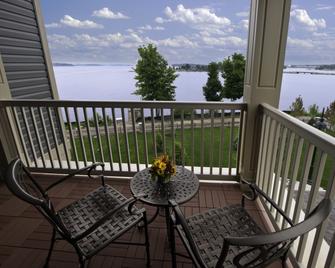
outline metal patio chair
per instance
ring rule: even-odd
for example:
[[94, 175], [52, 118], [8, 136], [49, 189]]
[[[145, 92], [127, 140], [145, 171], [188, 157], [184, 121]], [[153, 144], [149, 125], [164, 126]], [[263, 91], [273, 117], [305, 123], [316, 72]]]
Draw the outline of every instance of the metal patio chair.
[[[173, 208], [174, 213], [171, 217], [170, 231], [171, 243], [171, 250], [173, 267], [176, 267], [176, 255], [180, 255], [186, 257], [190, 257], [196, 267], [239, 267], [243, 268], [256, 267], [265, 267], [278, 259], [282, 261], [282, 265], [285, 266], [289, 250], [291, 245], [296, 238], [306, 233], [320, 225], [328, 216], [332, 208], [332, 202], [328, 199], [322, 200], [316, 208], [308, 215], [304, 221], [295, 225], [287, 215], [260, 189], [255, 184], [251, 184], [244, 181], [251, 189], [252, 196], [243, 195], [241, 205], [232, 205], [222, 208], [211, 209], [205, 212], [185, 218], [177, 203], [170, 199], [170, 203]], [[278, 212], [290, 226], [289, 228], [279, 231], [271, 233], [264, 233], [244, 208], [245, 198], [251, 200], [255, 200], [258, 195], [264, 197]], [[175, 249], [174, 230], [177, 230], [180, 237], [190, 256], [187, 256], [176, 253]]]
[[[47, 192], [54, 187], [77, 174], [82, 174], [87, 172], [89, 178], [93, 178], [91, 174], [95, 170], [97, 166], [103, 166], [103, 164], [97, 163], [79, 170], [60, 179], [49, 186], [44, 190], [37, 182], [29, 171], [23, 164], [20, 159], [14, 159], [9, 166], [5, 182], [12, 193], [19, 198], [31, 204], [40, 211], [43, 215], [53, 227], [52, 237], [50, 246], [45, 265], [47, 267], [56, 240], [65, 240], [73, 246], [78, 255], [79, 259], [80, 267], [84, 267], [93, 255], [112, 243], [142, 245], [146, 247], [147, 266], [150, 267], [150, 259], [148, 234], [146, 213], [144, 209], [137, 209], [134, 204], [140, 196], [134, 197], [128, 199], [112, 187], [105, 183], [103, 175], [100, 176], [102, 185], [82, 198], [57, 211], [56, 212]], [[114, 241], [137, 224], [143, 221], [145, 236], [145, 242], [141, 243]]]

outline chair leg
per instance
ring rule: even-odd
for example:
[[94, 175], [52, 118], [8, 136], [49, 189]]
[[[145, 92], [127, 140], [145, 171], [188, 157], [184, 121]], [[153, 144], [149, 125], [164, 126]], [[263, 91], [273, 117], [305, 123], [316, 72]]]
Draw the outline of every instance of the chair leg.
[[81, 268], [85, 268], [85, 261], [82, 256], [79, 256], [79, 267]]
[[56, 230], [57, 229], [53, 228], [53, 231], [50, 245], [48, 253], [44, 266], [45, 268], [49, 266], [49, 262], [52, 252], [55, 242]]
[[284, 255], [281, 257], [282, 267], [285, 268], [286, 268], [286, 263], [288, 255], [288, 251], [286, 251]]
[[176, 254], [175, 241], [174, 224], [171, 218], [170, 219], [169, 225], [169, 229], [170, 245], [171, 257], [172, 263], [172, 267], [175, 268], [176, 268]]
[[150, 253], [150, 247], [148, 231], [148, 223], [147, 218], [145, 210], [143, 213], [143, 221], [145, 233], [145, 238], [146, 254], [147, 259], [146, 261], [147, 267], [149, 267], [151, 266]]

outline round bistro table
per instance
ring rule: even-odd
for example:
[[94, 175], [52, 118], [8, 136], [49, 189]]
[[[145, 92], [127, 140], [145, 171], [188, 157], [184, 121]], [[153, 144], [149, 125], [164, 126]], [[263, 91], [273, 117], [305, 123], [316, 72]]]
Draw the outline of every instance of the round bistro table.
[[149, 168], [143, 170], [135, 174], [130, 183], [130, 188], [133, 195], [146, 194], [146, 196], [139, 199], [144, 203], [153, 206], [157, 207], [156, 211], [152, 218], [148, 220], [148, 225], [156, 218], [159, 213], [159, 208], [164, 208], [167, 227], [169, 227], [170, 206], [168, 201], [171, 199], [175, 200], [178, 204], [182, 204], [188, 201], [194, 197], [197, 193], [199, 188], [199, 181], [196, 175], [191, 171], [181, 166], [176, 166], [176, 175], [172, 176], [170, 182], [166, 184], [159, 184], [151, 179], [151, 175], [149, 172]]

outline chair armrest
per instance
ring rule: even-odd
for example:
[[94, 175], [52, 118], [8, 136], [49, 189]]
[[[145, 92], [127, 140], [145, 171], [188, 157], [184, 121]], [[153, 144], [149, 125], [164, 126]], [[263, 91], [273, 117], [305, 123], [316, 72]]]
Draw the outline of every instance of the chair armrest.
[[46, 193], [48, 191], [59, 184], [66, 180], [75, 176], [76, 175], [82, 174], [83, 172], [88, 171], [88, 174], [89, 178], [93, 179], [92, 174], [91, 174], [93, 170], [95, 170], [97, 166], [101, 166], [103, 169], [105, 164], [103, 163], [95, 163], [91, 165], [90, 165], [75, 171], [58, 180], [50, 185], [45, 189]]
[[175, 200], [169, 200], [169, 203], [173, 210], [175, 214], [175, 220], [174, 225], [181, 225], [182, 229], [184, 232], [189, 243], [192, 253], [197, 260], [198, 262], [202, 264], [202, 267], [206, 267], [206, 266], [203, 260], [200, 255], [199, 249], [194, 240], [193, 237], [188, 228], [188, 225], [184, 216], [179, 206]]
[[251, 183], [243, 179], [241, 179], [241, 181], [243, 184], [247, 184], [252, 191], [253, 195], [254, 196], [250, 197], [245, 194], [243, 194], [242, 199], [242, 206], [244, 206], [244, 199], [246, 198], [249, 200], [253, 201], [260, 195], [273, 206], [284, 219], [292, 226], [294, 225], [292, 221], [280, 207], [263, 191], [255, 184], [253, 183]]
[[135, 213], [132, 210], [133, 205], [142, 197], [146, 195], [142, 194], [141, 195], [137, 195], [128, 199], [122, 203], [117, 206], [97, 221], [82, 233], [72, 238], [76, 241], [80, 240], [88, 235], [98, 228], [112, 216], [120, 210], [127, 206], [128, 206], [128, 212], [131, 214], [138, 214], [142, 213], [146, 210], [145, 209], [141, 209]]
[[274, 244], [279, 243], [284, 241], [293, 240], [319, 226], [329, 215], [331, 211], [333, 206], [333, 202], [329, 199], [323, 199], [314, 209], [308, 216], [305, 220], [292, 227], [276, 232], [272, 233], [258, 235], [246, 237], [225, 237], [225, 241], [232, 245], [247, 246], [261, 246], [267, 244]]

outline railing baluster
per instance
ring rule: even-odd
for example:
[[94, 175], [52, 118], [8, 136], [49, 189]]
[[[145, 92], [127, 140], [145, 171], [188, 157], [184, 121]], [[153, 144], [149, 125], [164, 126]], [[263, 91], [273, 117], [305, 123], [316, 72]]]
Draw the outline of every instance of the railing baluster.
[[260, 189], [264, 189], [265, 177], [265, 170], [267, 163], [267, 156], [269, 141], [269, 135], [271, 119], [270, 117], [266, 117], [265, 124], [265, 130], [263, 138], [264, 138], [262, 149], [261, 156], [262, 156], [260, 165], [259, 182], [259, 186], [262, 188]]
[[[54, 161], [51, 149], [48, 133], [46, 129], [45, 120], [43, 114], [42, 107], [38, 107], [39, 120], [40, 120], [42, 126], [43, 134], [45, 138], [47, 149], [47, 150], [49, 157], [52, 169], [53, 168], [55, 168], [54, 163]], [[60, 158], [59, 161], [61, 161]], [[60, 166], [60, 163], [59, 164]]]
[[195, 161], [194, 157], [195, 153], [195, 144], [194, 127], [194, 116], [195, 110], [192, 109], [191, 114], [191, 145], [192, 149], [191, 150], [191, 154], [192, 168], [191, 166], [192, 172], [194, 172]]
[[223, 160], [224, 145], [224, 125], [225, 119], [224, 115], [225, 111], [223, 108], [221, 111], [221, 125], [220, 132], [221, 138], [220, 136], [219, 153], [219, 167], [220, 171], [219, 172], [221, 176], [222, 174], [223, 165], [224, 159]]
[[101, 137], [100, 133], [99, 120], [98, 115], [99, 115], [94, 106], [93, 109], [93, 114], [95, 126], [96, 133], [99, 149], [98, 149], [100, 152], [100, 156], [101, 162], [105, 162], [104, 157], [104, 153], [102, 145]]
[[91, 154], [91, 160], [94, 164], [96, 161], [95, 152], [93, 143], [92, 138], [90, 127], [90, 122], [88, 118], [87, 111], [87, 107], [83, 108], [84, 116], [86, 124], [86, 128], [88, 137], [89, 146]]
[[242, 108], [240, 111], [240, 115], [239, 132], [237, 148], [236, 165], [236, 173], [237, 175], [240, 174], [240, 170], [241, 156], [241, 151], [242, 141], [243, 133], [245, 128], [244, 123], [244, 111]]
[[152, 136], [153, 148], [154, 156], [157, 157], [157, 149], [156, 138], [155, 125], [155, 121], [154, 110], [155, 109], [151, 108], [151, 122]]
[[36, 157], [35, 147], [33, 143], [33, 142], [29, 126], [26, 115], [25, 111], [25, 107], [21, 107], [21, 111], [25, 128], [26, 129], [29, 142], [31, 150], [32, 150], [32, 155], [34, 160], [35, 166], [36, 167], [38, 167], [37, 156]]
[[112, 108], [112, 116], [113, 120], [114, 134], [116, 145], [118, 158], [119, 160], [119, 170], [122, 171], [122, 161], [120, 145], [119, 135], [118, 133], [117, 124], [118, 124], [116, 119], [115, 112], [115, 108]]
[[106, 108], [102, 108], [103, 119], [104, 121], [105, 136], [108, 148], [108, 152], [110, 163], [110, 168], [112, 172], [113, 170], [113, 155], [111, 145], [110, 137], [109, 126], [109, 122], [106, 113]]
[[139, 171], [140, 170], [139, 165], [139, 157], [138, 142], [136, 130], [136, 126], [134, 110], [135, 109], [131, 108], [132, 125], [133, 134], [134, 138], [135, 151], [136, 163], [137, 171]]
[[260, 186], [261, 185], [260, 181], [261, 179], [260, 175], [261, 171], [261, 167], [263, 160], [264, 157], [263, 152], [264, 143], [266, 120], [267, 118], [265, 114], [262, 114], [261, 126], [261, 130], [260, 135], [261, 136], [260, 141], [260, 145], [258, 158], [257, 165], [256, 182], [256, 184]]
[[275, 161], [276, 154], [278, 145], [278, 135], [276, 140], [277, 129], [278, 123], [274, 120], [273, 119], [270, 125], [269, 141], [267, 153], [267, 158], [268, 160], [265, 168], [264, 177], [265, 186], [263, 188], [264, 192], [266, 192], [270, 197], [270, 189], [272, 188], [273, 176], [273, 172]]
[[161, 123], [162, 133], [161, 133], [163, 144], [163, 153], [166, 153], [166, 146], [165, 131], [165, 125], [164, 114], [164, 110], [162, 107], [161, 112]]
[[80, 140], [80, 144], [83, 156], [84, 164], [86, 167], [87, 165], [87, 157], [86, 153], [85, 146], [81, 129], [81, 125], [78, 114], [78, 107], [74, 107], [75, 118], [77, 123], [77, 127]]
[[148, 150], [147, 137], [145, 121], [145, 115], [144, 110], [145, 109], [141, 108], [142, 125], [143, 140], [144, 144], [144, 158], [146, 167], [148, 167]]
[[296, 200], [296, 204], [294, 212], [293, 221], [296, 225], [299, 222], [301, 210], [302, 210], [302, 206], [304, 201], [304, 194], [308, 179], [311, 165], [315, 147], [313, 144], [309, 144], [304, 157], [304, 162], [302, 170], [303, 172], [303, 176], [299, 182], [299, 187]]
[[209, 150], [210, 158], [210, 175], [214, 174], [213, 173], [213, 157], [214, 159], [213, 153], [214, 155], [213, 149], [214, 143], [213, 145], [214, 137], [214, 110], [211, 109], [210, 112], [211, 122], [210, 129], [211, 127], [210, 134], [211, 140], [209, 144], [209, 146], [210, 152]]
[[[319, 189], [321, 182], [324, 170], [325, 164], [327, 159], [327, 155], [323, 152], [319, 152], [317, 155], [315, 163], [316, 163], [315, 167], [313, 167], [312, 178], [312, 184], [310, 193], [305, 213], [305, 219], [309, 213], [314, 209], [316, 202], [317, 197], [319, 193]], [[302, 262], [303, 257], [308, 237], [308, 234], [304, 234], [300, 239], [300, 240], [297, 252], [297, 258], [298, 262]], [[313, 249], [313, 254], [319, 255], [319, 252], [315, 252], [316, 248], [314, 251]]]
[[77, 151], [76, 144], [74, 138], [72, 127], [72, 123], [69, 114], [68, 107], [65, 107], [65, 112], [68, 126], [70, 135], [70, 139], [74, 156], [76, 165], [76, 168], [79, 169], [79, 163]]
[[43, 167], [46, 168], [46, 164], [45, 160], [44, 153], [43, 149], [39, 132], [36, 121], [35, 114], [34, 114], [35, 112], [33, 107], [29, 107], [30, 117], [31, 115], [34, 130], [37, 141], [38, 147], [40, 152], [40, 156], [42, 160]]
[[181, 163], [183, 167], [185, 165], [184, 148], [184, 109], [182, 109], [181, 112], [181, 153], [182, 151], [181, 156]]
[[[59, 111], [60, 108], [54, 108], [53, 111], [57, 120], [61, 137], [63, 141], [63, 145], [64, 151], [66, 158], [68, 169], [71, 169], [71, 165], [67, 141], [67, 137], [65, 131], [65, 126], [63, 129], [61, 126], [61, 122], [63, 122], [61, 115]], [[49, 120], [52, 130], [53, 139], [54, 139], [57, 156], [59, 160], [60, 166], [60, 168], [63, 168], [63, 164], [61, 158], [61, 157], [58, 146], [58, 140], [56, 132], [56, 130], [53, 118], [52, 119], [51, 107], [48, 107], [48, 116]]]
[[[303, 138], [299, 137], [299, 139], [297, 151], [295, 157], [295, 159], [293, 169], [293, 174], [291, 179], [287, 196], [285, 210], [286, 215], [290, 215], [291, 207], [295, 185], [296, 182], [299, 169], [299, 165], [301, 158], [302, 151], [304, 140]], [[286, 228], [287, 227], [287, 223], [285, 220], [282, 225], [282, 228]]]
[[201, 175], [204, 174], [204, 151], [205, 153], [204, 146], [204, 111], [205, 110], [201, 109], [201, 143], [200, 141], [201, 145], [201, 154], [200, 152], [201, 156]]
[[13, 115], [16, 128], [17, 129], [19, 133], [19, 137], [23, 151], [25, 158], [27, 167], [29, 167], [31, 166], [30, 161], [28, 154], [28, 152], [24, 138], [21, 126], [20, 125], [18, 117], [16, 110], [17, 107], [13, 107], [12, 105], [11, 110]]
[[[317, 228], [317, 232], [315, 237], [314, 242], [312, 249], [312, 252], [318, 253], [320, 250], [322, 239], [324, 236], [329, 219], [327, 219]], [[325, 198], [330, 198], [328, 199], [334, 200], [335, 194], [335, 159], [331, 159], [333, 160], [333, 167], [331, 172], [331, 176], [328, 181], [327, 189], [326, 191]], [[326, 261], [325, 268], [331, 268], [335, 267], [335, 234], [333, 234], [333, 236], [329, 251], [327, 257]], [[315, 267], [316, 265], [317, 259], [319, 255], [318, 254], [314, 256], [313, 255], [313, 259], [310, 259], [308, 263], [308, 267]]]
[[124, 109], [123, 107], [121, 110], [122, 117], [123, 131], [125, 143], [126, 156], [127, 158], [128, 171], [131, 171], [130, 155], [129, 146], [128, 134], [127, 130], [126, 119]]
[[176, 160], [175, 143], [175, 137], [174, 120], [174, 110], [172, 109], [170, 110], [171, 118], [171, 138], [172, 154], [172, 158], [175, 164]]
[[[278, 205], [277, 198], [279, 195], [278, 191], [280, 176], [282, 174], [283, 160], [285, 148], [285, 145], [287, 137], [287, 128], [284, 128], [282, 137], [281, 138], [279, 153], [279, 155], [276, 167], [275, 174], [274, 185], [273, 190], [273, 194], [272, 198]], [[271, 212], [275, 211], [274, 210], [273, 206], [272, 208], [271, 206]]]
[[229, 142], [230, 140], [229, 147], [229, 151], [228, 156], [229, 154], [228, 161], [228, 168], [229, 175], [232, 175], [232, 156], [233, 152], [234, 134], [234, 127], [235, 121], [234, 123], [235, 114], [235, 110], [231, 110], [231, 122], [230, 135]]
[[[286, 204], [285, 193], [286, 189], [286, 183], [288, 179], [288, 175], [289, 173], [292, 155], [293, 148], [295, 137], [295, 133], [293, 132], [291, 132], [287, 146], [288, 146], [286, 157], [284, 165], [284, 172], [281, 181], [281, 185], [279, 194], [278, 203], [279, 207], [283, 209]], [[279, 221], [279, 216], [281, 215], [277, 212], [275, 217], [276, 221]], [[285, 204], [284, 202], [285, 200]]]

